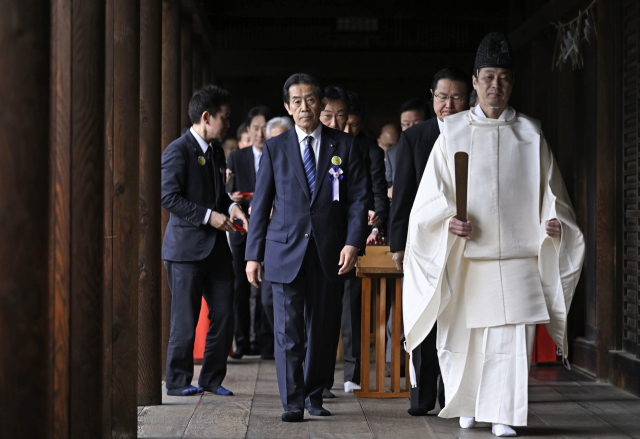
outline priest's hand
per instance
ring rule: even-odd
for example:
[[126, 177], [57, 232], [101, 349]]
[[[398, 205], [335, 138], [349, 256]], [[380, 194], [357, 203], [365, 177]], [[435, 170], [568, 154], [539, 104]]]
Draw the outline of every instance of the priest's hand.
[[259, 288], [258, 282], [262, 282], [262, 266], [260, 262], [256, 261], [248, 261], [246, 267], [246, 272], [248, 280], [251, 284], [257, 288]]
[[545, 230], [548, 236], [549, 236], [553, 238], [560, 238], [562, 229], [561, 228], [561, 224], [557, 219], [553, 219], [545, 222]]
[[349, 245], [345, 245], [341, 252], [340, 257], [339, 265], [341, 267], [338, 273], [340, 275], [347, 273], [353, 269], [357, 261], [357, 255], [358, 249], [354, 246]]
[[395, 251], [393, 255], [392, 260], [396, 266], [397, 270], [402, 271], [403, 269], [403, 264], [405, 253], [406, 252], [402, 250], [400, 251]]
[[449, 227], [449, 231], [454, 234], [467, 239], [470, 239], [470, 235], [473, 230], [471, 223], [469, 221], [465, 222], [461, 221], [454, 217], [450, 219]]

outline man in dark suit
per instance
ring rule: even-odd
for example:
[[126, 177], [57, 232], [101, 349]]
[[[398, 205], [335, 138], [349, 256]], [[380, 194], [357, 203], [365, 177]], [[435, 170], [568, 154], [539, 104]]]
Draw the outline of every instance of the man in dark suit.
[[[433, 98], [433, 106], [436, 116], [403, 131], [399, 143], [395, 148], [397, 153], [393, 195], [389, 227], [390, 249], [394, 254], [393, 261], [401, 271], [407, 237], [410, 214], [432, 147], [442, 131], [444, 124], [444, 117], [468, 109], [468, 96], [470, 89], [468, 75], [456, 68], [445, 68], [434, 76], [431, 91]], [[423, 416], [435, 408], [436, 398], [443, 408], [445, 403], [443, 383], [440, 378], [440, 392], [438, 392], [438, 376], [440, 372], [436, 346], [437, 327], [435, 326], [419, 347], [412, 352], [412, 366], [416, 373], [417, 387], [411, 389], [411, 407], [407, 412], [414, 416]]]
[[[258, 298], [252, 316], [250, 302], [252, 291], [245, 272], [246, 265], [245, 260], [246, 234], [230, 234], [230, 242], [233, 255], [233, 266], [235, 275], [234, 320], [234, 328], [236, 348], [231, 358], [240, 359], [245, 355], [254, 355], [259, 353], [263, 359], [272, 358], [273, 354], [273, 334], [268, 324], [262, 320], [262, 309], [259, 291], [255, 292]], [[247, 124], [252, 146], [238, 150], [230, 155], [227, 164], [231, 177], [227, 188], [231, 193], [232, 200], [241, 205], [244, 211], [248, 213], [252, 200], [256, 182], [256, 174], [258, 170], [263, 147], [266, 137], [266, 124], [270, 117], [271, 110], [264, 106], [256, 106], [249, 111]], [[252, 320], [256, 339], [252, 340], [250, 332]]]
[[322, 407], [325, 371], [336, 357], [326, 355], [332, 344], [330, 328], [339, 323], [335, 310], [345, 280], [355, 278], [354, 268], [359, 249], [364, 249], [367, 235], [366, 176], [361, 154], [354, 145], [353, 137], [322, 125], [319, 119], [322, 106], [323, 89], [315, 78], [306, 74], [294, 74], [285, 83], [283, 90], [284, 106], [295, 121], [295, 127], [266, 142], [257, 178], [255, 197], [252, 206], [252, 224], [247, 241], [246, 253], [248, 278], [256, 287], [262, 278], [262, 260], [265, 279], [272, 282], [274, 314], [276, 367], [280, 394], [284, 409], [282, 420], [288, 422], [303, 420], [305, 406], [310, 415], [329, 416], [330, 412]]
[[[170, 212], [170, 219], [166, 228], [162, 251], [172, 296], [170, 336], [167, 353], [166, 380], [167, 394], [187, 396], [207, 390], [220, 395], [233, 395], [221, 385], [226, 373], [226, 359], [232, 343], [233, 331], [233, 272], [230, 252], [225, 232], [235, 233], [236, 229], [229, 217], [240, 220], [246, 230], [248, 222], [241, 208], [230, 199], [225, 190], [224, 179], [226, 165], [223, 151], [218, 142], [225, 134], [229, 126], [229, 92], [219, 87], [209, 85], [193, 94], [188, 112], [193, 126], [168, 146], [162, 156], [162, 207]], [[198, 387], [192, 386], [195, 331], [203, 296], [208, 305], [210, 322]]]

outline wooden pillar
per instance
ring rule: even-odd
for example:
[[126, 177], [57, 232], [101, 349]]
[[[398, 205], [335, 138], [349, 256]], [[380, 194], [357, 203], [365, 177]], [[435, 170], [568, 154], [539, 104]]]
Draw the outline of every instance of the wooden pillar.
[[[180, 136], [181, 126], [180, 122], [181, 112], [180, 102], [181, 72], [180, 57], [181, 53], [180, 38], [181, 34], [180, 19], [181, 0], [162, 0], [162, 51], [161, 72], [162, 76], [161, 85], [161, 144], [162, 152], [173, 141]], [[171, 293], [168, 285], [166, 269], [162, 266], [162, 283], [161, 287], [162, 315], [161, 321], [162, 333], [161, 357], [162, 375], [166, 373], [166, 359], [170, 328]], [[163, 239], [169, 218], [169, 213], [163, 209], [162, 214], [161, 234]]]
[[154, 0], [140, 0], [140, 125], [139, 226], [140, 236], [139, 245], [138, 336], [138, 398], [137, 402], [138, 406], [157, 405], [162, 403], [161, 383], [162, 379], [161, 358], [161, 291], [160, 230], [161, 226], [160, 189], [161, 125], [161, 67], [162, 45], [162, 4]]
[[203, 62], [203, 44], [201, 35], [195, 33], [192, 38], [192, 66], [193, 82], [192, 86], [194, 92], [202, 88], [203, 84], [203, 72], [202, 68]]
[[[51, 64], [52, 74], [51, 201], [51, 271], [53, 351], [54, 355], [52, 412], [53, 416], [53, 437], [60, 438], [101, 437], [103, 394], [101, 390], [103, 364], [102, 335], [102, 270], [103, 226], [100, 220], [103, 215], [103, 194], [104, 114], [104, 41], [105, 36], [104, 1], [70, 3], [66, 0], [55, 0], [52, 5], [53, 19]], [[91, 398], [87, 398], [87, 389], [93, 389]], [[71, 38], [81, 32], [83, 38]]]
[[213, 84], [212, 78], [211, 59], [211, 55], [207, 51], [203, 51], [202, 68], [202, 79], [203, 85]]
[[49, 294], [48, 246], [50, 242], [48, 218], [49, 178], [49, 130], [47, 124], [50, 108], [48, 104], [50, 60], [50, 6], [34, 0], [11, 0], [3, 2], [0, 17], [0, 100], [3, 109], [0, 113], [0, 160], [2, 167], [0, 174], [0, 294], [0, 393], [3, 397], [0, 403], [0, 430], [5, 438], [31, 437], [44, 438], [50, 437], [51, 368], [49, 314], [50, 299]]
[[188, 105], [193, 92], [192, 54], [192, 35], [193, 27], [191, 14], [183, 13], [181, 17], [181, 99], [180, 111], [181, 117], [181, 131], [192, 125], [188, 115]]
[[596, 283], [597, 359], [596, 376], [601, 379], [607, 379], [609, 375], [609, 351], [615, 349], [616, 306], [621, 306], [622, 285], [617, 286], [616, 259], [621, 262], [621, 249], [615, 245], [617, 238], [621, 236], [622, 219], [618, 220], [617, 213], [622, 211], [620, 198], [621, 194], [618, 170], [620, 166], [618, 161], [622, 148], [622, 95], [621, 91], [622, 65], [621, 2], [599, 2], [596, 17], [596, 27], [604, 31], [598, 33], [597, 46], [598, 57], [597, 70], [597, 122], [596, 177], [596, 219], [595, 224], [596, 246]]
[[107, 36], [113, 39], [107, 42], [107, 119], [108, 155], [110, 159], [105, 167], [105, 238], [111, 244], [105, 247], [105, 284], [109, 289], [105, 293], [105, 311], [110, 314], [105, 318], [106, 342], [111, 344], [105, 352], [111, 359], [110, 370], [106, 371], [110, 378], [110, 393], [111, 397], [109, 427], [112, 438], [135, 438], [137, 430], [138, 322], [138, 274], [139, 170], [140, 38], [140, 5], [138, 0], [107, 0]]

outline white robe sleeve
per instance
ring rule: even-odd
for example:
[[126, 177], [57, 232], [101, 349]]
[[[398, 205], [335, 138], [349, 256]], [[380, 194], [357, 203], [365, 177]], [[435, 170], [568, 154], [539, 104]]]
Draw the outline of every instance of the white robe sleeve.
[[[431, 330], [440, 312], [456, 288], [448, 280], [456, 281], [457, 275], [448, 277], [445, 268], [449, 255], [454, 247], [464, 249], [464, 240], [448, 232], [449, 221], [456, 213], [454, 180], [447, 162], [445, 138], [441, 135], [434, 145], [423, 175], [411, 213], [404, 260], [403, 314], [407, 353], [411, 352], [424, 340]], [[451, 258], [454, 263], [459, 264], [460, 257]]]
[[[562, 351], [562, 357], [566, 358], [568, 351], [568, 346], [566, 326], [569, 309], [582, 268], [585, 254], [585, 244], [583, 236], [576, 222], [575, 213], [573, 209], [561, 175], [555, 160], [543, 136], [541, 143], [541, 171], [544, 188], [541, 210], [540, 235], [540, 245], [538, 257], [538, 265], [550, 321], [546, 326], [548, 333], [556, 344]], [[560, 221], [562, 230], [561, 238], [552, 238], [547, 235], [545, 229], [545, 221], [556, 218]]]

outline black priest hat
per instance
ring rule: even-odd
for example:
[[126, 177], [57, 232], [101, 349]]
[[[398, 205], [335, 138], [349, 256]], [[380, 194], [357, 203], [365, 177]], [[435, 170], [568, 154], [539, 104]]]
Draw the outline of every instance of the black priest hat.
[[481, 68], [486, 67], [496, 67], [514, 69], [513, 58], [513, 51], [510, 43], [507, 37], [502, 32], [492, 32], [485, 36], [481, 42], [478, 48], [474, 67], [474, 71], [477, 77]]

